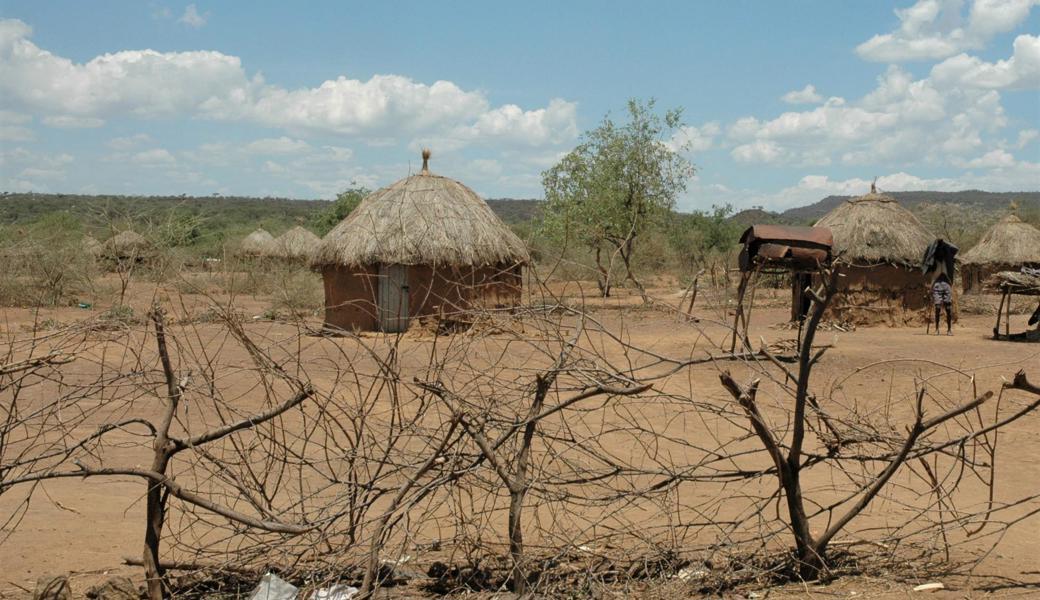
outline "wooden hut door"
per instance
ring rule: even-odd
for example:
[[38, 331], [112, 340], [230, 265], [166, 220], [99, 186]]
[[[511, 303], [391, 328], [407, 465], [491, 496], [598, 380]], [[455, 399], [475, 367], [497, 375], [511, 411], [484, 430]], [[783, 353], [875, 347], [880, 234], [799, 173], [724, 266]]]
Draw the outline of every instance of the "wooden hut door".
[[409, 319], [409, 289], [407, 283], [407, 266], [394, 264], [394, 265], [381, 264], [379, 270], [379, 312], [380, 328], [386, 332], [400, 332], [408, 329]]

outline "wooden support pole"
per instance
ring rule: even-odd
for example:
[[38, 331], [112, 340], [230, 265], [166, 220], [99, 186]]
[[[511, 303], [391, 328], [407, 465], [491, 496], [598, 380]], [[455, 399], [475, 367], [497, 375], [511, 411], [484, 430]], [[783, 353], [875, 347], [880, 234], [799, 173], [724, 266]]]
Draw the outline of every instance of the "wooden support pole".
[[996, 313], [996, 321], [995, 325], [993, 329], [993, 335], [994, 339], [999, 339], [999, 332], [1001, 317], [1003, 310], [1005, 301], [1007, 297], [1007, 292], [1008, 291], [1004, 290], [1001, 296], [1000, 304]]
[[739, 324], [743, 318], [743, 303], [748, 281], [750, 276], [750, 272], [742, 271], [740, 283], [738, 289], [737, 299], [731, 343], [730, 352], [735, 352], [736, 340], [737, 340]]
[[1012, 295], [1010, 290], [1007, 290], [1006, 294], [1007, 296], [1007, 301], [1005, 309], [1006, 310], [1005, 317], [1005, 335], [1008, 336], [1010, 335], [1010, 313], [1012, 301]]

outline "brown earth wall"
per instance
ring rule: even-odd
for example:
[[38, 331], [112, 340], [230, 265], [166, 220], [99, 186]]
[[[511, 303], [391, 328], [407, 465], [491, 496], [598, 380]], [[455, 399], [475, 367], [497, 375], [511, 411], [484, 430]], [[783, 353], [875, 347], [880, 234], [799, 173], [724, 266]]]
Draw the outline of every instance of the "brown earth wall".
[[[477, 308], [509, 308], [520, 304], [522, 279], [520, 266], [489, 266], [470, 268], [435, 267], [427, 265], [408, 266], [407, 277], [409, 292], [409, 314], [411, 318], [432, 317], [451, 318], [461, 312]], [[378, 311], [379, 270], [377, 264], [364, 269], [345, 267], [328, 267], [323, 272], [326, 303], [326, 325], [344, 330], [379, 330]]]

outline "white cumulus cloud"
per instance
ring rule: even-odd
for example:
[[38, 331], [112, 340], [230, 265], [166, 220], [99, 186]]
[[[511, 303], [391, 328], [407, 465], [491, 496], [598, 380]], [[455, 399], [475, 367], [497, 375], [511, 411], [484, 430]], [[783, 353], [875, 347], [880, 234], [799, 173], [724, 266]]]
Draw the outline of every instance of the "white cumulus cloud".
[[665, 144], [674, 151], [685, 150], [694, 153], [704, 152], [712, 148], [716, 138], [721, 132], [721, 128], [718, 122], [712, 121], [699, 127], [689, 126], [682, 126]]
[[130, 160], [135, 163], [146, 166], [168, 165], [176, 162], [175, 157], [167, 150], [161, 148], [157, 148], [136, 153], [131, 156]]
[[1026, 34], [1018, 36], [1013, 43], [1014, 52], [1010, 58], [990, 63], [964, 53], [948, 59], [932, 68], [931, 77], [936, 83], [948, 87], [968, 87], [988, 89], [1040, 89], [1040, 37]]
[[96, 117], [81, 117], [63, 115], [59, 116], [48, 116], [43, 118], [42, 121], [45, 125], [56, 128], [65, 128], [69, 129], [82, 128], [96, 128], [104, 125], [104, 120]]
[[882, 62], [895, 62], [944, 59], [966, 50], [981, 48], [996, 35], [1014, 30], [1023, 23], [1039, 0], [974, 0], [966, 18], [961, 12], [963, 4], [962, 0], [919, 0], [913, 6], [895, 11], [900, 23], [899, 28], [891, 33], [878, 34], [856, 47], [856, 53], [866, 60]]
[[442, 137], [462, 146], [483, 139], [532, 146], [561, 144], [577, 138], [576, 104], [555, 98], [544, 108], [525, 109], [511, 104], [492, 106], [483, 92], [466, 90], [447, 80], [425, 84], [400, 75], [378, 74], [365, 81], [341, 76], [312, 87], [289, 89], [266, 83], [260, 75], [248, 77], [238, 57], [212, 51], [162, 52], [151, 50], [126, 50], [102, 55], [80, 64], [36, 46], [31, 40], [31, 27], [16, 19], [0, 20], [0, 92], [9, 108], [67, 124], [120, 116], [147, 118], [179, 116], [245, 122], [280, 128], [299, 135], [312, 133], [356, 135], [376, 141]]
[[930, 78], [917, 80], [900, 67], [891, 66], [878, 80], [876, 87], [860, 99], [851, 101], [833, 96], [812, 109], [785, 112], [771, 119], [764, 120], [750, 116], [736, 120], [728, 129], [727, 136], [732, 147], [731, 155], [736, 161], [810, 166], [822, 166], [837, 161], [850, 165], [926, 163], [951, 164], [953, 160], [975, 154], [987, 144], [987, 138], [1007, 125], [1008, 121], [998, 91], [954, 85], [945, 80]]
[[107, 142], [107, 146], [115, 150], [125, 151], [152, 142], [152, 138], [148, 134], [140, 133], [129, 136], [113, 138]]
[[823, 98], [816, 90], [815, 86], [808, 84], [802, 89], [789, 92], [785, 94], [781, 97], [782, 101], [791, 104], [816, 104], [821, 102]]
[[311, 146], [304, 141], [283, 136], [278, 138], [266, 138], [257, 140], [245, 145], [244, 150], [248, 153], [270, 155], [295, 154], [307, 151]]

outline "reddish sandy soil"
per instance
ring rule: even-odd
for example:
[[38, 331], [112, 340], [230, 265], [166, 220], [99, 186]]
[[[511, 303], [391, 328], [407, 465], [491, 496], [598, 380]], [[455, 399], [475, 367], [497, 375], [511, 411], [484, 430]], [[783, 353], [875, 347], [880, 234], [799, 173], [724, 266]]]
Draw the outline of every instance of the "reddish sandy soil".
[[[141, 580], [140, 570], [120, 565], [122, 556], [139, 555], [143, 529], [142, 485], [137, 480], [119, 478], [103, 480], [69, 480], [47, 484], [37, 495], [25, 517], [0, 545], [0, 597], [27, 597], [38, 576], [67, 571], [78, 594], [108, 573], [120, 573]], [[818, 368], [818, 381], [826, 381], [879, 361], [893, 361], [885, 377], [855, 384], [866, 399], [871, 391], [880, 396], [912, 390], [914, 375], [928, 372], [934, 360], [974, 374], [979, 390], [996, 389], [1019, 369], [1026, 369], [1034, 382], [1040, 380], [1040, 345], [995, 342], [988, 338], [993, 318], [988, 315], [962, 315], [952, 337], [925, 334], [924, 328], [867, 328], [850, 331], [829, 330], [819, 333], [819, 342], [833, 345]], [[923, 578], [852, 577], [823, 586], [788, 586], [767, 591], [770, 598], [911, 598], [1040, 597], [1040, 514], [1012, 529], [993, 553], [975, 570], [974, 577], [958, 576], [943, 580], [950, 589], [926, 595], [910, 593], [914, 585], [932, 580]], [[702, 334], [721, 341], [725, 329], [709, 320], [722, 318], [722, 312], [711, 308], [712, 297], [707, 293], [695, 313], [705, 318], [697, 327], [678, 325], [675, 316], [665, 311], [639, 308], [634, 296], [592, 303], [595, 316], [614, 326], [625, 325], [633, 343], [671, 356], [689, 356], [691, 347], [703, 348]], [[997, 488], [998, 498], [1010, 499], [1040, 492], [1040, 414], [1034, 414], [1011, 425], [1003, 434]], [[772, 342], [793, 338], [792, 331], [771, 327], [787, 318], [782, 296], [760, 292], [761, 305], [753, 314], [751, 339]], [[22, 335], [35, 319], [69, 323], [89, 315], [90, 311], [72, 308], [49, 310], [36, 315], [24, 309], [0, 309], [0, 328], [5, 336]], [[707, 363], [691, 369], [691, 388], [719, 395], [718, 367]], [[685, 589], [672, 583], [652, 589], [628, 590], [633, 596], [668, 598], [686, 597]], [[249, 316], [263, 312], [264, 299], [245, 298], [236, 302], [236, 308]], [[155, 295], [145, 288], [134, 291], [134, 306], [141, 315]], [[19, 496], [13, 493], [0, 497], [0, 513], [7, 514]], [[277, 334], [279, 325], [258, 320], [247, 327]], [[185, 308], [176, 308], [176, 312], [201, 310], [206, 301], [194, 296]], [[656, 294], [677, 304], [675, 288], [655, 290]], [[131, 464], [147, 462], [148, 456], [125, 456]], [[885, 508], [880, 506], [873, 517], [882, 518]], [[1016, 316], [1021, 328], [1026, 318]], [[405, 343], [423, 344], [419, 338]], [[757, 590], [761, 599], [767, 590]]]

